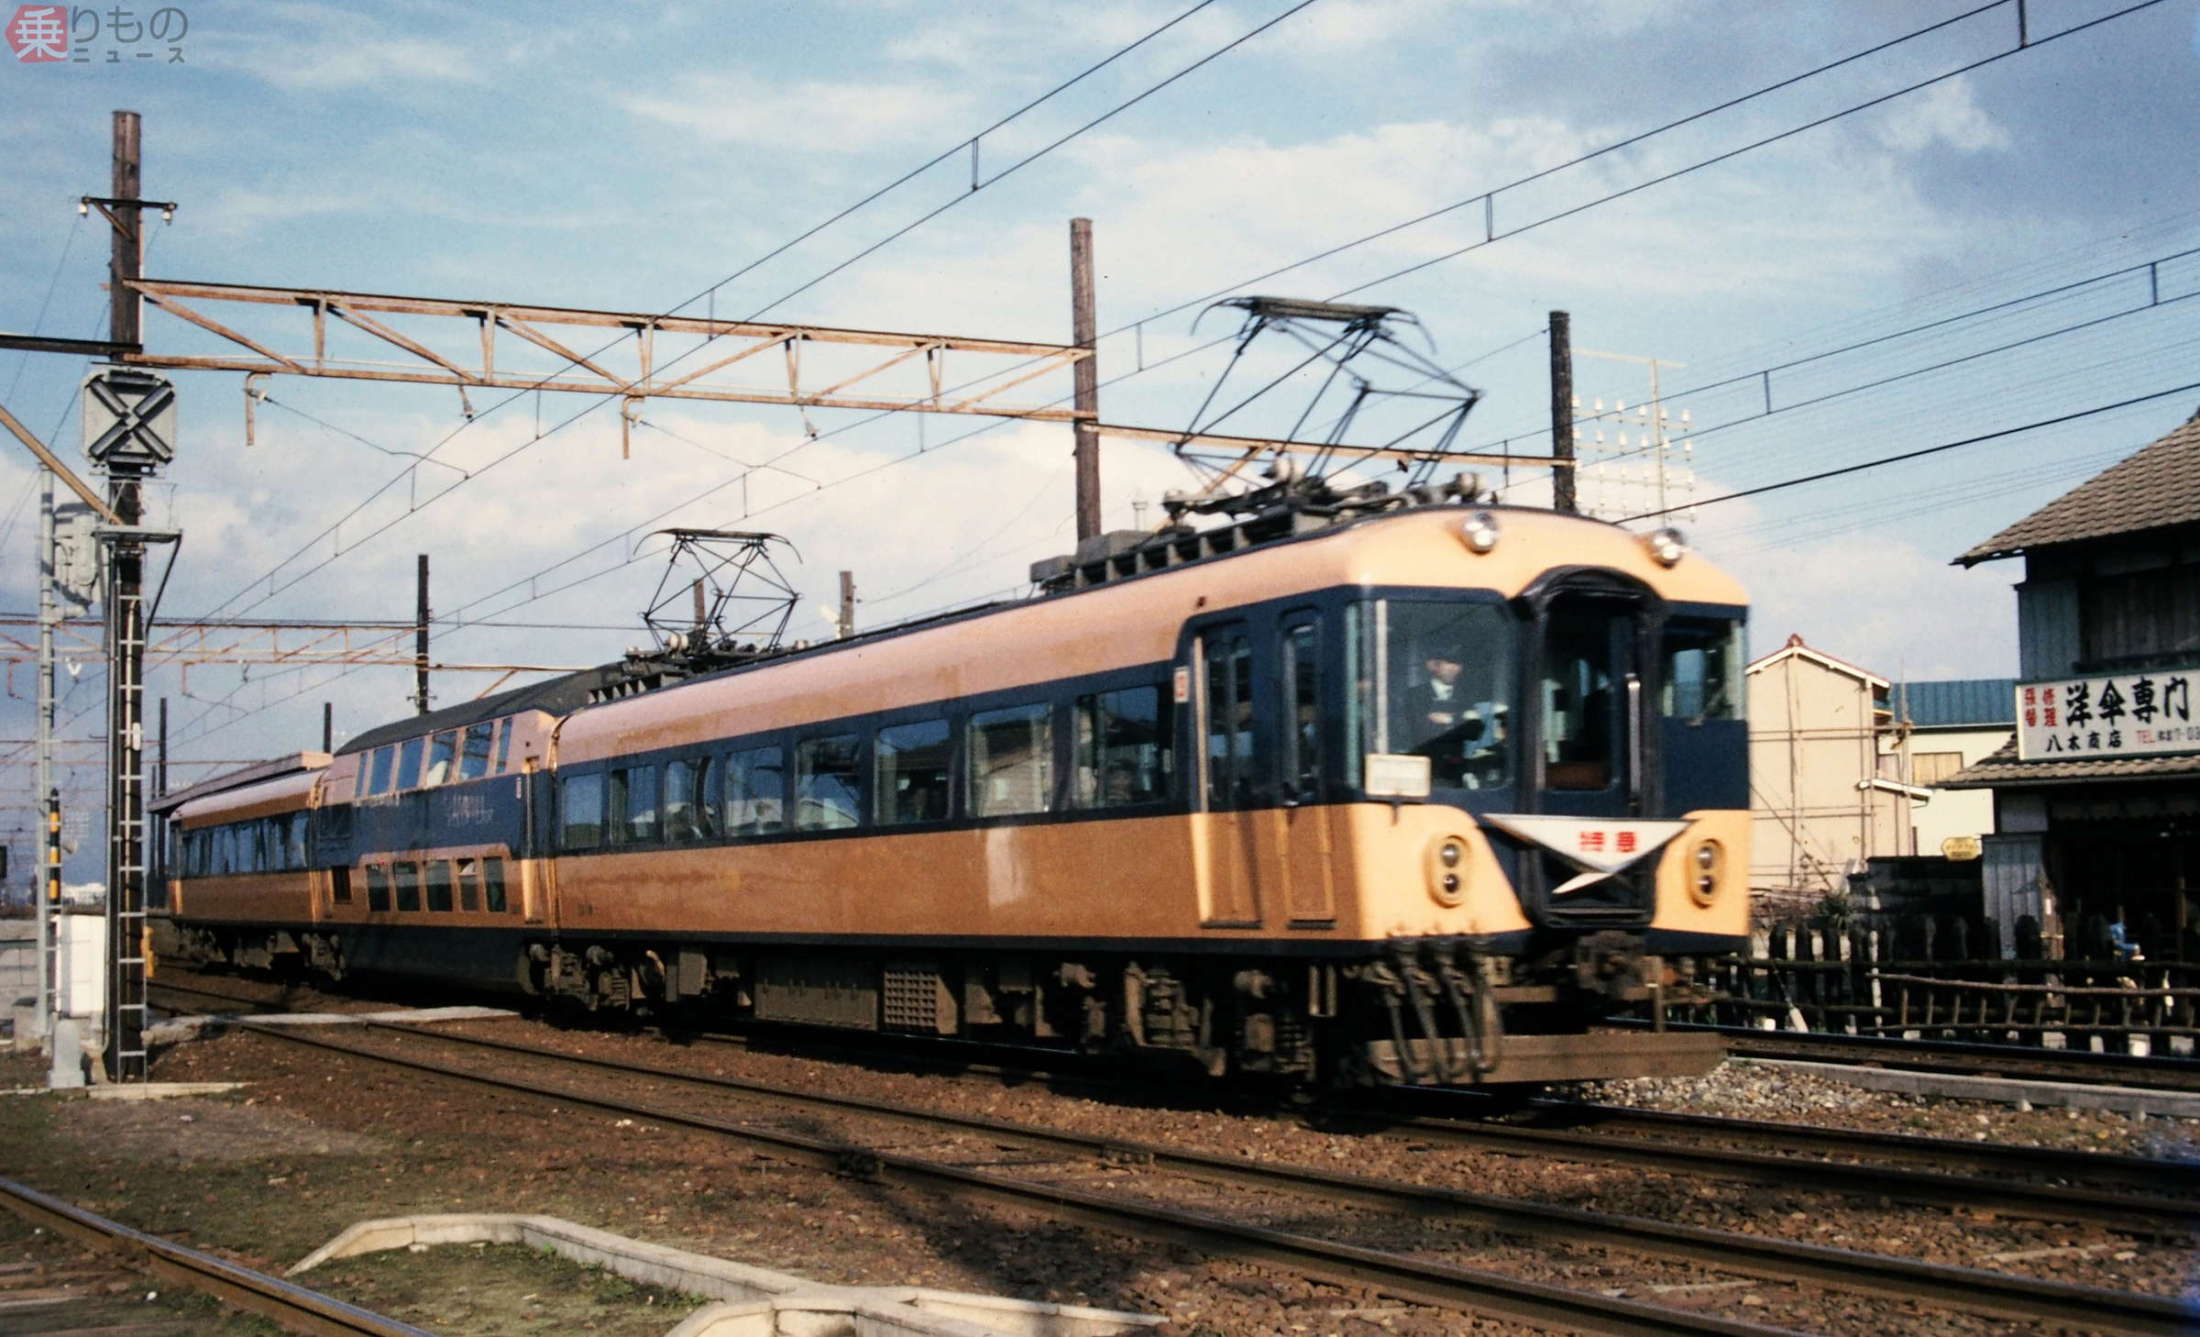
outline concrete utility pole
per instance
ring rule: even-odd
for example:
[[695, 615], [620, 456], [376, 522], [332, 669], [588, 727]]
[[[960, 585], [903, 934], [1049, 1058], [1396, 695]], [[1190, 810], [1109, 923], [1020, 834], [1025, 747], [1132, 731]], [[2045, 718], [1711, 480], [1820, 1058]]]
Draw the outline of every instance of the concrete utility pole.
[[429, 555], [422, 552], [417, 559], [415, 642], [416, 701], [417, 713], [423, 715], [430, 711], [429, 666]]
[[1570, 314], [1564, 311], [1552, 311], [1549, 316], [1551, 413], [1553, 470], [1553, 509], [1562, 513], [1577, 513], [1579, 508], [1576, 487], [1573, 384], [1570, 339]]
[[837, 639], [846, 639], [854, 635], [856, 598], [853, 572], [844, 570], [839, 573], [840, 602], [836, 630]]
[[1077, 536], [1080, 541], [1099, 536], [1102, 526], [1100, 489], [1098, 413], [1098, 381], [1096, 357], [1090, 355], [1096, 344], [1096, 321], [1092, 259], [1092, 226], [1089, 218], [1073, 218], [1070, 225], [1073, 344], [1089, 354], [1074, 364], [1074, 439], [1075, 503]]
[[322, 737], [322, 751], [326, 753], [333, 753], [333, 702], [324, 702]]
[[[109, 1076], [117, 1082], [143, 1081], [146, 1075], [145, 1028], [145, 905], [142, 680], [145, 634], [142, 584], [145, 537], [142, 527], [142, 479], [153, 471], [154, 462], [139, 457], [127, 431], [113, 445], [93, 451], [108, 471], [108, 504], [115, 517], [108, 575], [106, 621], [109, 656], [109, 732], [108, 968], [104, 1046]], [[141, 277], [143, 244], [140, 190], [140, 119], [136, 112], [116, 111], [113, 118], [113, 196], [106, 203], [112, 225], [110, 341], [125, 346], [139, 344], [139, 295], [127, 285]]]

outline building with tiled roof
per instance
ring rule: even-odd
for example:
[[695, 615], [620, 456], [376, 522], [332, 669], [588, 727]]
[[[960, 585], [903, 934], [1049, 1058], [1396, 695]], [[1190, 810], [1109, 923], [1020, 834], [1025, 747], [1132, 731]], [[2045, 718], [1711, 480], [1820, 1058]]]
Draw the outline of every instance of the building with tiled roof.
[[1943, 781], [1944, 787], [1992, 792], [1998, 830], [1985, 840], [1985, 895], [1989, 916], [1999, 921], [2005, 953], [2035, 930], [2048, 954], [2097, 959], [2109, 952], [2108, 926], [2120, 921], [2150, 959], [2200, 960], [2200, 469], [2200, 411], [2158, 439], [1957, 557], [1959, 566], [2021, 556], [2026, 574], [2017, 587], [2020, 649], [2017, 680], [2009, 690], [2014, 739]]
[[1918, 855], [1941, 854], [1968, 858], [1978, 850], [1980, 841], [1995, 830], [1992, 794], [1986, 790], [1945, 788], [1945, 781], [1987, 758], [2013, 739], [2015, 679], [2007, 677], [1897, 682], [1889, 693], [1896, 727], [1890, 737], [1902, 779], [1931, 792], [1930, 800], [1912, 809], [1913, 844]]

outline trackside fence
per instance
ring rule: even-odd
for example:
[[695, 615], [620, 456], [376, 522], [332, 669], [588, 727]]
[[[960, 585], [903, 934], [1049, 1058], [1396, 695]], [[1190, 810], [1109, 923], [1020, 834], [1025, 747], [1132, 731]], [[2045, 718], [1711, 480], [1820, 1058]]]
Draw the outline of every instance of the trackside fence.
[[[1860, 1035], [2028, 1044], [2117, 1052], [2192, 1053], [2200, 1036], [2200, 964], [2103, 959], [1999, 959], [1962, 952], [1920, 954], [1897, 933], [1876, 927], [1790, 925], [1757, 931], [1749, 956], [1705, 965], [1697, 981], [1717, 997], [1696, 1018], [1722, 1024]], [[1940, 945], [1952, 949], [1996, 942], [1990, 925], [1966, 925], [1964, 930], [1940, 935]]]

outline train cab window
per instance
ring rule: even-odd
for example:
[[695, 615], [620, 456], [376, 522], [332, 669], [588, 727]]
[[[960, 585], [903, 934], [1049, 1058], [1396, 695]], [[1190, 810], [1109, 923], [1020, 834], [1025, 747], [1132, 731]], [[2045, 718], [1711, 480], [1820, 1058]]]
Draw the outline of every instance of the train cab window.
[[452, 867], [450, 860], [438, 859], [424, 862], [423, 870], [426, 893], [426, 909], [437, 912], [450, 912], [454, 905]]
[[1052, 707], [1044, 702], [973, 714], [968, 730], [970, 812], [977, 816], [999, 816], [1049, 811], [1053, 805]]
[[480, 904], [479, 860], [468, 858], [453, 861], [453, 873], [457, 888], [460, 909], [469, 912], [476, 911]]
[[426, 742], [425, 737], [414, 737], [398, 745], [398, 755], [396, 785], [397, 790], [412, 790], [420, 785], [423, 756]]
[[565, 775], [560, 781], [558, 803], [560, 830], [560, 848], [569, 851], [593, 849], [602, 842], [604, 807], [604, 775], [598, 774]]
[[1719, 619], [1676, 618], [1667, 623], [1662, 640], [1659, 714], [1700, 724], [1705, 719], [1731, 720], [1742, 717], [1741, 675], [1745, 660], [1742, 622]]
[[674, 842], [694, 842], [715, 834], [712, 821], [716, 808], [711, 795], [706, 794], [711, 767], [710, 758], [684, 758], [669, 761], [664, 765], [663, 818], [665, 839]]
[[1310, 620], [1289, 622], [1284, 629], [1281, 642], [1283, 686], [1286, 698], [1281, 740], [1284, 757], [1283, 773], [1289, 797], [1305, 803], [1318, 800], [1322, 794], [1321, 717], [1321, 638], [1318, 624]]
[[1454, 788], [1499, 788], [1512, 783], [1511, 713], [1514, 691], [1512, 674], [1518, 640], [1516, 619], [1504, 606], [1490, 603], [1392, 599], [1374, 605], [1376, 663], [1372, 667], [1374, 701], [1363, 690], [1354, 694], [1354, 710], [1370, 712], [1375, 718], [1361, 731], [1374, 738], [1373, 751], [1429, 757], [1433, 785]]
[[470, 726], [465, 732], [457, 779], [466, 780], [480, 778], [488, 773], [491, 757], [492, 734], [495, 726], [493, 722], [481, 722]]
[[658, 769], [654, 764], [620, 769], [610, 773], [609, 802], [606, 829], [612, 844], [646, 843], [658, 839]]
[[1223, 808], [1242, 805], [1252, 798], [1255, 775], [1255, 709], [1251, 644], [1243, 630], [1224, 627], [1203, 641], [1206, 724], [1207, 800], [1210, 807]]
[[881, 728], [876, 735], [874, 755], [876, 818], [881, 825], [895, 825], [945, 820], [949, 809], [950, 725], [943, 718]]
[[497, 738], [494, 770], [497, 775], [505, 774], [509, 768], [509, 756], [513, 734], [517, 725], [516, 717], [508, 717], [500, 723]]
[[484, 902], [486, 910], [492, 913], [505, 913], [507, 908], [504, 861], [500, 856], [485, 856], [481, 861]]
[[777, 746], [736, 751], [725, 757], [722, 776], [724, 831], [735, 837], [774, 834], [784, 829], [785, 778], [783, 750]]
[[351, 868], [347, 866], [336, 866], [329, 869], [331, 890], [331, 899], [334, 904], [347, 905], [352, 902], [352, 893]]
[[422, 787], [435, 787], [453, 780], [459, 735], [456, 731], [446, 731], [433, 736], [421, 781]]
[[389, 867], [379, 864], [368, 864], [363, 868], [367, 892], [367, 907], [370, 912], [387, 912], [391, 907], [391, 880]]
[[375, 749], [372, 754], [371, 779], [367, 792], [371, 794], [381, 794], [391, 792], [394, 778], [394, 768], [396, 749], [393, 744]]
[[851, 734], [801, 740], [796, 749], [796, 830], [827, 830], [853, 828], [861, 824], [863, 801], [860, 761], [862, 746], [861, 735]]
[[1150, 802], [1168, 798], [1172, 769], [1171, 726], [1161, 689], [1154, 685], [1084, 696], [1077, 701], [1077, 803], [1082, 808], [1103, 808]]

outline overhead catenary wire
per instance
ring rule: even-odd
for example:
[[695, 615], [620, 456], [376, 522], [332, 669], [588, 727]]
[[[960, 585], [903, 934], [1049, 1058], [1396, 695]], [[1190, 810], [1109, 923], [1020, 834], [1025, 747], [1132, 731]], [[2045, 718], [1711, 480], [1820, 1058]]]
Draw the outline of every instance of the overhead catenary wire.
[[[1213, 0], [1202, 0], [1195, 5], [1055, 87], [1047, 93], [1026, 103], [1016, 111], [994, 122], [973, 136], [957, 141], [955, 147], [945, 151], [795, 238], [681, 302], [664, 315], [671, 316], [714, 294], [726, 284], [864, 207], [932, 167], [961, 152], [963, 148], [1019, 118], [1104, 67], [1148, 42], [1205, 7]], [[1187, 74], [1271, 27], [1282, 19], [1302, 10], [1316, 0], [1302, 0], [1288, 11], [1183, 70], [1152, 86], [1068, 135], [1061, 138], [985, 181], [974, 183], [970, 191], [955, 197], [949, 204], [933, 211], [889, 237], [888, 241], [895, 239], [998, 181], [1013, 171], [1053, 151], [1069, 141], [1181, 78]], [[316, 546], [321, 540], [331, 537], [344, 523], [360, 514], [367, 506], [396, 487], [407, 475], [402, 473], [384, 483], [336, 521], [309, 540], [267, 573], [248, 582], [217, 606], [224, 607], [258, 587], [262, 579], [271, 582], [281, 567]], [[430, 447], [423, 457], [431, 459], [460, 434], [497, 412], [535, 391], [519, 390], [509, 395], [469, 418]], [[877, 243], [862, 251], [853, 259], [837, 265], [824, 276], [803, 286], [806, 288], [874, 252], [885, 243]], [[667, 370], [709, 345], [711, 340], [707, 339], [662, 364], [659, 370]], [[584, 357], [592, 359], [608, 351], [622, 341], [623, 337], [606, 342]], [[539, 441], [583, 415], [576, 415], [548, 433], [537, 432], [535, 440]], [[775, 302], [747, 317], [752, 320], [768, 311]], [[509, 453], [492, 461], [492, 466], [510, 457]], [[429, 499], [430, 504], [444, 493], [440, 493]], [[469, 475], [453, 488], [471, 479]], [[269, 598], [277, 591], [272, 589]]]
[[[2010, 55], [2017, 54], [2017, 49], [2029, 49], [2038, 47], [2050, 42], [2091, 28], [2160, 3], [2160, 0], [2145, 0], [2145, 2], [2126, 7], [2113, 13], [2059, 32], [2042, 35], [2030, 43], [2028, 47], [1999, 52], [1979, 60], [1972, 61], [1953, 70], [1947, 71], [1932, 78], [1916, 82], [1894, 92], [1882, 95], [1865, 102], [1856, 104], [1825, 116], [1816, 118], [1804, 124], [1779, 133], [1774, 135], [1762, 137], [1740, 147], [1728, 150], [1712, 157], [1703, 159], [1688, 166], [1661, 175], [1649, 181], [1639, 183], [1610, 193], [1595, 200], [1558, 213], [1506, 231], [1492, 240], [1517, 235], [1522, 232], [1555, 220], [1560, 217], [1566, 217], [1575, 215], [1587, 208], [1592, 207], [1596, 204], [1624, 197], [1637, 192], [1650, 186], [1675, 179], [1692, 171], [1699, 170], [1717, 163], [1727, 161], [1740, 154], [1765, 145], [1776, 142], [1809, 129], [1826, 124], [1841, 117], [1876, 106], [1882, 105], [1895, 98], [1921, 89], [1968, 71], [2001, 59], [2005, 59]], [[1368, 286], [1389, 280], [1420, 269], [1426, 268], [1428, 263], [1439, 262], [1443, 259], [1462, 254], [1469, 250], [1476, 249], [1481, 245], [1490, 244], [1485, 242], [1473, 247], [1463, 248], [1450, 252], [1434, 261], [1425, 262], [1366, 282], [1346, 291], [1344, 295], [1361, 290]], [[601, 548], [604, 544], [591, 545], [569, 558], [556, 563], [524, 581], [515, 583], [530, 583], [542, 575], [554, 570]], [[1015, 419], [1004, 419], [1002, 421], [952, 439], [950, 442], [930, 448], [936, 450], [953, 443], [977, 435], [981, 432], [1003, 426]], [[2002, 7], [2010, 2], [2010, 0], [1997, 0], [1996, 4], [1984, 6], [1974, 10], [1968, 11], [1963, 15], [1956, 16], [1957, 19], [1974, 16], [1990, 9]], [[532, 601], [532, 598], [547, 597], [564, 589], [573, 587], [570, 583], [566, 585], [561, 585], [550, 591], [538, 593], [525, 602]], [[1388, 230], [1381, 234], [1372, 234], [1356, 243], [1347, 243], [1343, 249], [1347, 249], [1354, 244], [1361, 244], [1379, 235], [1387, 235]], [[501, 589], [484, 596], [484, 599], [494, 597], [499, 594], [509, 590], [514, 586], [508, 585]], [[1265, 274], [1246, 282], [1258, 282], [1261, 278], [1270, 277], [1277, 273], [1286, 271], [1272, 270]], [[1109, 333], [1119, 333], [1143, 322], [1132, 322]], [[1879, 50], [1906, 39], [1898, 38], [1871, 49]], [[560, 424], [559, 428], [568, 425], [584, 414], [577, 414]], [[1851, 60], [1859, 58], [1868, 52], [1861, 52], [1851, 57], [1844, 58], [1843, 62], [1835, 62], [1836, 65]], [[1339, 248], [1331, 248], [1329, 251], [1318, 253], [1317, 257], [1311, 257], [1308, 262], [1313, 258], [1334, 254]], [[1469, 198], [1465, 203], [1470, 203], [1492, 192], [1483, 192]], [[1151, 370], [1154, 366], [1163, 365], [1176, 359], [1164, 359], [1162, 363], [1151, 364], [1143, 370]], [[903, 456], [888, 462], [888, 467], [893, 463], [897, 463], [914, 456]], [[864, 421], [874, 421], [885, 414], [879, 414]], [[491, 467], [502, 462], [502, 458], [492, 462]], [[1640, 142], [1639, 136], [1631, 140], [1622, 142]], [[1699, 115], [1709, 114], [1712, 109], [1707, 109]], [[1781, 86], [1795, 81], [1791, 79], [1783, 82]], [[874, 469], [864, 471], [865, 475], [876, 471]], [[1169, 310], [1182, 310], [1183, 305]], [[1499, 187], [1495, 190], [1504, 190], [1510, 187]], [[1155, 318], [1150, 316], [1141, 319], [1148, 320]], [[1934, 25], [1935, 28], [1946, 25], [1944, 24]], [[1914, 37], [1919, 33], [1913, 33], [1908, 36]], [[1191, 353], [1201, 350], [1186, 350]], [[1223, 289], [1223, 293], [1233, 289]], [[1796, 76], [1797, 79], [1808, 76]], [[1927, 30], [1921, 28], [1920, 33]], [[835, 480], [838, 481], [853, 481], [852, 480]], [[631, 533], [631, 529], [623, 532]], [[1952, 22], [1957, 20], [1950, 20], [1946, 22]], [[786, 504], [784, 502], [775, 504]], [[1298, 267], [1295, 265], [1290, 268]]]

